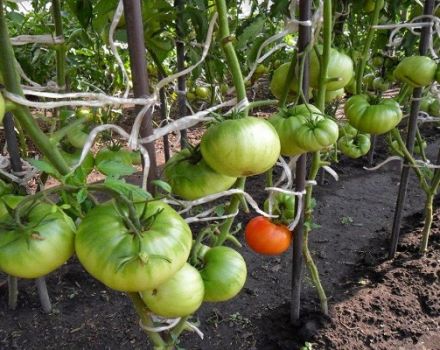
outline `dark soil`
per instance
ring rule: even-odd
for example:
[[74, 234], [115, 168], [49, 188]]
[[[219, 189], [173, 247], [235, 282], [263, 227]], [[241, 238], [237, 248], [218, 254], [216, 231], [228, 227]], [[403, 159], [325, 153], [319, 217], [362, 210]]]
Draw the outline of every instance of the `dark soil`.
[[[304, 277], [302, 320], [299, 325], [291, 326], [289, 322], [290, 275], [291, 253], [278, 257], [264, 257], [254, 254], [245, 246], [241, 251], [248, 264], [248, 278], [245, 287], [238, 297], [230, 302], [204, 305], [197, 315], [200, 327], [205, 336], [203, 341], [194, 333], [185, 334], [180, 345], [187, 349], [259, 349], [298, 349], [309, 341], [315, 349], [440, 349], [440, 212], [437, 212], [429, 252], [421, 259], [417, 253], [420, 236], [424, 195], [418, 188], [417, 181], [411, 176], [403, 230], [404, 236], [399, 245], [396, 259], [389, 261], [385, 260], [400, 175], [399, 164], [390, 164], [373, 173], [363, 170], [363, 160], [342, 160], [336, 168], [341, 177], [339, 182], [330, 179], [316, 189], [317, 206], [315, 222], [322, 226], [313, 231], [310, 238], [311, 251], [319, 268], [330, 305], [330, 319], [319, 315], [319, 303], [306, 271]], [[0, 274], [0, 349], [141, 349], [152, 348], [139, 328], [137, 318], [127, 297], [120, 293], [109, 290], [86, 273], [76, 260], [72, 260], [47, 278], [54, 309], [50, 315], [42, 313], [33, 281], [21, 281], [18, 307], [16, 311], [7, 310], [7, 285], [3, 281], [5, 276]], [[247, 187], [261, 204], [264, 198], [264, 177], [249, 178]], [[429, 152], [432, 156], [440, 143], [434, 140], [435, 134], [431, 132]], [[379, 144], [378, 159], [384, 159], [386, 152], [383, 145]], [[240, 214], [239, 221], [244, 223], [252, 216]]]

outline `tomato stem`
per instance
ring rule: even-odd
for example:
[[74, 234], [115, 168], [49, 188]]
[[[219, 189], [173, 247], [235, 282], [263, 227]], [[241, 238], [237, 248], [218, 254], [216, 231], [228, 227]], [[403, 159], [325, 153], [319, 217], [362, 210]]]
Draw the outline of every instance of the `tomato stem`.
[[369, 55], [369, 51], [373, 40], [375, 31], [374, 26], [378, 24], [380, 11], [381, 11], [381, 3], [383, 3], [383, 0], [375, 0], [375, 6], [374, 10], [371, 15], [371, 23], [368, 31], [366, 40], [363, 51], [358, 63], [356, 75], [356, 88], [355, 90], [356, 94], [362, 93], [362, 80], [366, 65]]
[[322, 55], [319, 56], [320, 66], [319, 85], [317, 101], [317, 106], [323, 113], [325, 110], [325, 97], [327, 89], [328, 77], [328, 67], [330, 58], [330, 54], [332, 38], [332, 0], [324, 0], [324, 19], [323, 40], [324, 38], [323, 46], [323, 50]]

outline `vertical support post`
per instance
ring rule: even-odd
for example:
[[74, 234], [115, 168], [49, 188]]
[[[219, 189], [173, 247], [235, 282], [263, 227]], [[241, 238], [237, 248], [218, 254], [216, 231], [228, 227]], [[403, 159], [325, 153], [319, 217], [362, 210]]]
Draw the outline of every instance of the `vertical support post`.
[[[184, 0], [175, 0], [174, 5], [177, 10], [176, 25], [176, 44], [177, 64], [177, 68], [178, 72], [179, 72], [185, 69], [185, 49], [183, 39], [183, 28], [184, 24], [182, 20], [183, 13], [184, 9]], [[179, 77], [177, 82], [178, 86], [177, 109], [177, 118], [181, 118], [185, 116], [187, 111], [186, 102], [186, 76]], [[180, 141], [182, 150], [186, 146], [187, 140], [187, 130], [181, 130], [181, 137]]]
[[[7, 112], [3, 120], [6, 141], [11, 163], [11, 167], [14, 172], [19, 172], [23, 171], [22, 167], [19, 147], [14, 127], [14, 121], [12, 113]], [[51, 311], [51, 304], [44, 277], [40, 277], [36, 282], [39, 296], [43, 310], [47, 313]], [[8, 292], [9, 294], [8, 301], [10, 309], [15, 309], [17, 304], [18, 290], [18, 285], [17, 278], [13, 276], [8, 276]]]
[[[393, 222], [391, 237], [391, 241], [387, 258], [392, 259], [396, 252], [400, 233], [402, 214], [405, 203], [407, 191], [410, 168], [407, 166], [403, 166], [401, 173], [400, 183]], [[420, 98], [422, 95], [422, 88], [414, 88], [408, 125], [408, 130], [406, 142], [406, 146], [411, 154], [413, 153], [417, 128], [417, 120], [420, 104]], [[419, 47], [420, 55], [426, 55], [431, 34], [431, 27], [423, 27], [421, 34]], [[425, 0], [424, 9], [424, 15], [432, 15], [434, 7], [434, 0]], [[405, 160], [404, 165], [408, 162]]]
[[[146, 50], [144, 40], [141, 4], [141, 0], [123, 0], [125, 18], [129, 19], [126, 24], [127, 32], [127, 37], [133, 83], [134, 96], [137, 98], [147, 97], [149, 94], [149, 82], [147, 70]], [[146, 146], [150, 159], [149, 180], [153, 179], [157, 177], [157, 173], [155, 149], [154, 143], [148, 143]], [[140, 132], [140, 136], [143, 138], [152, 134], [153, 130], [151, 108], [146, 114], [142, 122]], [[152, 191], [151, 181], [148, 182], [148, 190]], [[136, 111], [140, 111], [143, 106], [138, 106]]]
[[[167, 103], [166, 99], [165, 88], [161, 88], [159, 92], [160, 98], [161, 118], [161, 120], [166, 120], [167, 114]], [[164, 135], [163, 138], [163, 142], [164, 152], [165, 162], [167, 162], [170, 158], [170, 143], [168, 137], [168, 135]], [[164, 77], [160, 72], [159, 74], [159, 78], [160, 80], [164, 78]]]
[[[295, 231], [293, 242], [292, 273], [291, 309], [291, 323], [296, 324], [300, 318], [300, 309], [301, 291], [303, 271], [303, 264], [304, 266], [302, 251], [304, 223], [304, 209], [303, 209], [300, 220]], [[309, 60], [308, 55], [304, 56], [304, 52], [311, 40], [311, 26], [299, 25], [298, 54], [298, 61], [305, 60], [302, 87], [306, 99], [308, 98], [309, 80], [309, 68], [308, 70]], [[307, 154], [302, 154], [297, 161], [296, 174], [296, 191], [301, 192], [305, 190], [306, 174], [306, 166]], [[300, 8], [299, 20], [306, 21], [311, 19], [311, 10], [312, 0], [300, 0], [299, 4]], [[306, 103], [309, 101], [303, 101]]]

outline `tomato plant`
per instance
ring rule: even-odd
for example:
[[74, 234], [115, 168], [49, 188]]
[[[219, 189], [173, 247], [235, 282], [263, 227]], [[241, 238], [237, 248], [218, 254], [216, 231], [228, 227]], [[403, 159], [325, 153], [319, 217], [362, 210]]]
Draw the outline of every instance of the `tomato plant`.
[[190, 149], [185, 149], [174, 155], [167, 163], [164, 170], [165, 178], [172, 188], [172, 192], [187, 200], [191, 200], [207, 196], [208, 195], [224, 191], [228, 189], [236, 182], [237, 178], [220, 174], [215, 171], [207, 164], [198, 151], [192, 153]]
[[398, 103], [392, 99], [385, 99], [374, 104], [370, 104], [368, 96], [364, 95], [357, 95], [350, 98], [345, 105], [345, 113], [351, 125], [363, 132], [371, 134], [383, 134], [391, 130], [398, 125], [402, 118], [402, 112]]
[[15, 276], [23, 278], [37, 278], [45, 275], [55, 270], [68, 260], [73, 255], [74, 249], [74, 238], [76, 229], [73, 221], [58, 208], [45, 203], [37, 203], [24, 218], [23, 226], [17, 226], [12, 218], [3, 222], [3, 231], [0, 235], [0, 269], [6, 273]]
[[204, 300], [210, 302], [215, 302], [226, 301], [236, 296], [244, 286], [246, 280], [247, 274], [246, 264], [242, 256], [236, 251], [231, 248], [223, 246], [218, 246], [208, 250], [202, 258], [204, 266], [200, 271], [200, 273], [204, 282], [205, 290]]
[[155, 288], [150, 290], [142, 291], [141, 296], [147, 307], [156, 314], [163, 317], [183, 317], [193, 314], [202, 304], [204, 296], [204, 286], [202, 278], [198, 270], [186, 262], [182, 268], [178, 271], [169, 279]]
[[2, 122], [4, 117], [5, 111], [5, 102], [3, 97], [1, 93], [0, 94], [0, 125]]
[[279, 255], [286, 251], [290, 246], [292, 239], [292, 232], [285, 226], [280, 224], [276, 224], [270, 221], [269, 219], [262, 216], [258, 216], [250, 220], [246, 226], [245, 231], [245, 235], [246, 241], [250, 248], [259, 254], [270, 255]]
[[120, 291], [141, 291], [155, 288], [169, 279], [183, 266], [189, 255], [192, 239], [191, 231], [186, 223], [171, 207], [160, 201], [148, 202], [145, 213], [141, 204], [136, 206], [140, 220], [144, 223], [139, 232], [133, 232], [133, 228], [125, 222], [126, 214], [115, 208], [115, 203], [111, 202], [97, 206], [88, 213], [79, 226], [75, 242], [75, 247], [78, 258], [87, 271], [93, 276], [109, 287]]
[[[288, 223], [289, 220], [293, 220], [295, 216], [295, 196], [283, 193], [278, 192], [273, 195], [272, 202], [272, 215], [278, 215], [277, 221], [282, 222]], [[269, 198], [264, 201], [264, 211], [269, 213], [270, 200]]]
[[264, 172], [272, 167], [278, 159], [280, 152], [280, 141], [276, 132], [272, 125], [265, 120], [254, 117], [245, 117], [243, 118], [226, 120], [214, 125], [210, 126], [203, 136], [200, 144], [201, 152], [206, 163], [218, 173], [233, 177], [247, 176], [256, 175]]

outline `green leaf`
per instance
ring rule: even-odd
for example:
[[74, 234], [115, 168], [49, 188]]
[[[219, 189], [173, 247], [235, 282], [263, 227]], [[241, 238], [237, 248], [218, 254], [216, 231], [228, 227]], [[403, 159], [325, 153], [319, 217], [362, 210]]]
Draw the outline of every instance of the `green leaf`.
[[75, 13], [80, 23], [83, 27], [83, 28], [87, 29], [91, 22], [93, 15], [93, 8], [92, 4], [90, 0], [77, 0], [76, 2], [75, 9]]
[[217, 216], [221, 216], [224, 215], [225, 211], [225, 209], [224, 205], [219, 205], [221, 206], [217, 206], [215, 209], [215, 213]]
[[110, 160], [105, 160], [100, 162], [97, 166], [97, 169], [102, 173], [108, 176], [112, 176], [116, 177], [125, 176], [133, 174], [137, 170], [132, 166], [121, 162]]
[[141, 188], [135, 185], [127, 183], [123, 180], [111, 178], [107, 178], [104, 183], [106, 187], [115, 191], [129, 198], [132, 198], [134, 202], [148, 200], [152, 198], [151, 194], [145, 191]]
[[241, 35], [239, 35], [236, 47], [237, 50], [241, 50], [248, 46], [249, 44], [254, 42], [255, 38], [256, 38], [262, 33], [264, 26], [265, 20], [263, 16], [260, 16], [255, 18], [253, 22], [244, 29]]
[[88, 192], [86, 188], [79, 189], [81, 190], [77, 192], [76, 197], [77, 200], [80, 204], [84, 202], [87, 198], [87, 196]]
[[62, 177], [61, 176], [55, 168], [49, 163], [45, 161], [31, 158], [32, 159], [27, 159], [28, 162], [39, 170], [58, 179]]
[[153, 180], [152, 183], [155, 186], [161, 189], [167, 193], [171, 193], [172, 189], [170, 185], [166, 182], [161, 180]]

